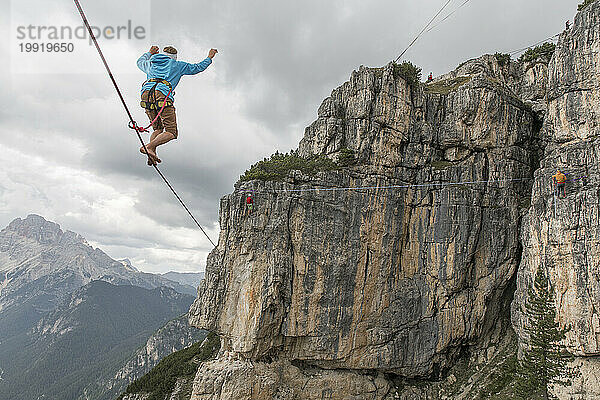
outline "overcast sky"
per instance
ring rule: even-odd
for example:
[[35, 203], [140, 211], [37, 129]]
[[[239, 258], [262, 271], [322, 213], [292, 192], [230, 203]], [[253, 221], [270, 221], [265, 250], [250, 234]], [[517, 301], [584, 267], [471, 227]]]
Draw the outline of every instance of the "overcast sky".
[[[139, 104], [139, 86], [146, 76], [134, 66], [138, 57], [152, 45], [178, 47], [180, 60], [198, 62], [205, 58], [211, 46], [220, 50], [212, 65], [202, 74], [183, 78], [175, 95], [180, 138], [160, 148], [161, 168], [214, 240], [218, 240], [218, 199], [231, 191], [236, 180], [252, 163], [275, 152], [296, 148], [306, 126], [315, 119], [319, 104], [359, 66], [383, 66], [396, 57], [447, 0], [318, 0], [288, 1], [279, 0], [163, 1], [131, 0], [81, 1], [92, 25], [107, 26], [130, 20], [146, 29], [147, 38], [100, 41], [137, 121], [148, 124]], [[136, 267], [149, 272], [202, 271], [211, 246], [138, 151], [137, 137], [126, 127], [127, 118], [93, 47], [80, 40], [62, 40], [75, 46], [73, 55], [22, 54], [19, 46], [35, 40], [18, 40], [17, 25], [77, 26], [79, 16], [72, 1], [24, 0], [1, 0], [4, 12], [0, 14], [2, 64], [0, 62], [0, 226], [6, 226], [12, 219], [36, 213], [82, 235], [114, 258], [130, 258]], [[482, 54], [516, 50], [558, 33], [575, 13], [579, 0], [472, 0], [420, 40], [403, 57], [437, 75], [448, 72], [462, 62]], [[440, 18], [455, 10], [465, 0], [453, 0]]]

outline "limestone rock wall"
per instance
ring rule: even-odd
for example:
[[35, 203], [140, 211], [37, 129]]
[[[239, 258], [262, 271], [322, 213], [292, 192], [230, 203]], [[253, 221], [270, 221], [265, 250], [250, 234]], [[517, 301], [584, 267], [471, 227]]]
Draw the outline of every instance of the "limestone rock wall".
[[[475, 71], [447, 90], [437, 85], [415, 88], [406, 84], [392, 64], [380, 69], [360, 68], [320, 106], [317, 120], [307, 129], [298, 149], [301, 155], [325, 154], [334, 159], [344, 150], [353, 150], [358, 163], [350, 168], [307, 177], [293, 172], [285, 182], [252, 182], [237, 185], [235, 192], [221, 199], [219, 246], [209, 256], [205, 279], [200, 286], [198, 299], [190, 310], [190, 321], [197, 327], [216, 331], [221, 337], [224, 351], [240, 359], [242, 367], [226, 374], [233, 382], [222, 382], [222, 388], [245, 381], [242, 374], [263, 374], [243, 363], [297, 363], [322, 370], [369, 373], [373, 376], [384, 373], [413, 378], [433, 378], [450, 368], [464, 347], [484, 347], [497, 340], [506, 325], [500, 314], [508, 307], [512, 291], [509, 287], [521, 257], [518, 222], [527, 206], [533, 173], [539, 154], [535, 112], [504, 81], [494, 56], [466, 63], [492, 65]], [[255, 190], [255, 213], [244, 216], [243, 190]], [[202, 393], [205, 399], [234, 398], [210, 394], [199, 370], [195, 395]], [[314, 190], [320, 188], [388, 186], [405, 186], [393, 189]], [[275, 379], [286, 386], [287, 377]], [[369, 385], [357, 384], [363, 391]]]
[[263, 400], [322, 399], [333, 399], [356, 400], [370, 399], [377, 400], [390, 400], [397, 398], [388, 381], [382, 374], [364, 374], [360, 372], [348, 370], [344, 371], [324, 370], [307, 367], [299, 367], [287, 361], [278, 361], [273, 363], [253, 362], [245, 360], [237, 360], [226, 357], [222, 357], [217, 360], [202, 365], [199, 370], [194, 385], [192, 398], [196, 400], [241, 399]]
[[[532, 206], [527, 216], [523, 231], [525, 250], [519, 274], [519, 290], [525, 290], [539, 264], [551, 272], [551, 277], [556, 287], [560, 318], [575, 329], [570, 333], [570, 347], [582, 354], [597, 354], [600, 350], [597, 336], [600, 332], [596, 307], [600, 298], [597, 270], [599, 253], [597, 246], [598, 238], [598, 183], [599, 177], [598, 160], [598, 118], [600, 114], [598, 77], [600, 73], [600, 3], [595, 3], [577, 16], [571, 31], [562, 35], [550, 67], [548, 115], [542, 131], [549, 143], [540, 168], [537, 172], [532, 194]], [[566, 199], [555, 197], [550, 178], [558, 168], [566, 172], [569, 178]], [[518, 327], [522, 321], [519, 308], [515, 307], [513, 320]]]
[[[528, 286], [531, 282], [539, 265], [548, 273], [555, 289], [558, 321], [572, 328], [567, 337], [567, 346], [581, 358], [576, 361], [582, 366], [582, 376], [568, 395], [569, 389], [560, 391], [567, 399], [598, 397], [598, 357], [600, 353], [600, 225], [599, 215], [600, 193], [600, 83], [600, 2], [595, 2], [577, 15], [571, 30], [562, 33], [548, 71], [547, 113], [542, 132], [546, 145], [540, 168], [536, 171], [529, 212], [524, 221], [522, 230], [523, 256], [518, 273], [517, 286], [512, 313], [513, 325], [521, 337], [525, 337], [524, 327], [527, 321], [522, 312]], [[550, 177], [560, 168], [569, 177], [566, 199], [555, 197]]]
[[[300, 155], [322, 154], [334, 159], [351, 151], [357, 158], [354, 166], [309, 177], [293, 171], [284, 181], [237, 183], [235, 191], [221, 200], [219, 245], [209, 256], [206, 275], [190, 313], [190, 323], [221, 335], [223, 352], [217, 360], [200, 366], [194, 386], [194, 398], [203, 400], [240, 399], [363, 399], [430, 398], [431, 393], [442, 393], [441, 387], [397, 389], [395, 379], [451, 379], [447, 373], [467, 351], [481, 350], [491, 360], [508, 324], [506, 316], [512, 300], [512, 324], [521, 339], [526, 321], [522, 313], [525, 290], [539, 264], [549, 272], [556, 289], [559, 321], [572, 326], [567, 345], [578, 354], [583, 376], [569, 392], [555, 392], [563, 398], [589, 398], [597, 395], [597, 367], [600, 345], [599, 287], [599, 125], [600, 1], [579, 12], [572, 29], [562, 34], [553, 59], [501, 65], [493, 55], [468, 61], [430, 84], [411, 88], [392, 64], [382, 68], [361, 68], [322, 102], [316, 121], [308, 127], [298, 149]], [[557, 167], [565, 170], [570, 178], [566, 199], [555, 200], [550, 180]], [[245, 216], [243, 198], [246, 190], [255, 190], [255, 213]]]

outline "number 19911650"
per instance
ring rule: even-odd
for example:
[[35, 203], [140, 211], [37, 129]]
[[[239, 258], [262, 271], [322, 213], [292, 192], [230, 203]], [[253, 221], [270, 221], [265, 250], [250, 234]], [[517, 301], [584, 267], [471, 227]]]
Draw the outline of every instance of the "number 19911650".
[[34, 53], [55, 53], [74, 52], [74, 43], [27, 43], [20, 43], [19, 46], [21, 52], [29, 53], [33, 52]]

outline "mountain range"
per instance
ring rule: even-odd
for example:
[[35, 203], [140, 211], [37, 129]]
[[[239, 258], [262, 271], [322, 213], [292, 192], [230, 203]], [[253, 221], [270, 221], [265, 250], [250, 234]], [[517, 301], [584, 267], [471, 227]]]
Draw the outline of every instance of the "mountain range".
[[[148, 370], [167, 354], [192, 344], [205, 336], [205, 332], [189, 326], [184, 316], [193, 300], [196, 289], [185, 282], [192, 282], [191, 277], [169, 274], [180, 279], [181, 283], [161, 275], [139, 272], [128, 260], [116, 261], [101, 250], [90, 246], [82, 236], [70, 231], [63, 231], [59, 225], [36, 215], [30, 215], [24, 219], [16, 219], [0, 232], [0, 389], [0, 400], [27, 399], [110, 399], [130, 381]], [[167, 340], [161, 345], [156, 345], [155, 335], [163, 335], [166, 326], [172, 341]]]

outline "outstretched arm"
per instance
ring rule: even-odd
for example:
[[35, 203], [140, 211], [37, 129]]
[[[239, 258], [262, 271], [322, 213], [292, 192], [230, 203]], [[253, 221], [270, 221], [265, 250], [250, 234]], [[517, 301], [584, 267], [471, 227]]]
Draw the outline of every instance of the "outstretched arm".
[[205, 70], [212, 62], [212, 60], [218, 51], [215, 49], [210, 49], [208, 57], [199, 63], [194, 64], [182, 62], [183, 67], [181, 72], [185, 75], [193, 75], [201, 72]]
[[145, 53], [138, 59], [137, 64], [138, 68], [144, 72], [147, 73], [149, 72], [150, 64], [150, 60], [151, 56], [157, 53], [158, 53], [158, 47], [156, 46], [152, 46], [149, 52]]

